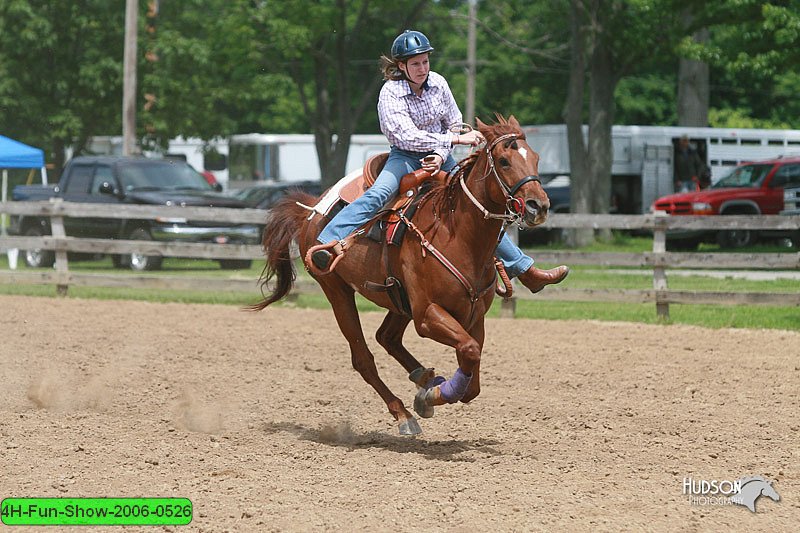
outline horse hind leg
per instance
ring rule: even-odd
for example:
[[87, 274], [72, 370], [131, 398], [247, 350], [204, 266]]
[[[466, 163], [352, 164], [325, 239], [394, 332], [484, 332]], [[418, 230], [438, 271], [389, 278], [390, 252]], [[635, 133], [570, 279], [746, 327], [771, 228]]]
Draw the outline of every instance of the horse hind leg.
[[392, 393], [379, 376], [375, 364], [373, 355], [369, 350], [364, 336], [356, 306], [353, 290], [343, 282], [334, 284], [327, 280], [321, 286], [332, 306], [339, 327], [348, 342], [350, 347], [352, 364], [366, 382], [373, 387], [386, 404], [389, 411], [398, 423], [400, 435], [416, 435], [422, 432], [421, 428], [415, 418], [405, 407], [402, 401]]
[[376, 333], [376, 340], [392, 357], [398, 361], [409, 374], [409, 379], [420, 387], [426, 387], [435, 376], [432, 368], [425, 368], [405, 347], [402, 342], [403, 336], [411, 319], [406, 316], [390, 311]]
[[381, 346], [395, 359], [401, 364], [406, 371], [410, 373], [423, 366], [418, 361], [402, 344], [402, 339], [405, 331], [411, 319], [401, 314], [390, 311], [386, 316], [376, 333], [376, 339]]

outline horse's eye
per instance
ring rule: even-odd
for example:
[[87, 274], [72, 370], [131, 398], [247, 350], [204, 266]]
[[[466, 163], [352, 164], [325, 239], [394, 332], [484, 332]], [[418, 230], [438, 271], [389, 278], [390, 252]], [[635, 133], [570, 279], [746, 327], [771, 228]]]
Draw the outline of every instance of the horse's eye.
[[509, 167], [510, 165], [509, 161], [504, 157], [501, 157], [499, 160], [500, 164], [504, 167]]

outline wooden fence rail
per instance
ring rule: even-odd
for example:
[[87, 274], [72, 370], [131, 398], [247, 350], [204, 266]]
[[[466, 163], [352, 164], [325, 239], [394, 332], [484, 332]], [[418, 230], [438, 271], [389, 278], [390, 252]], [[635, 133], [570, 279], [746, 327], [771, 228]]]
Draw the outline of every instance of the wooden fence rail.
[[[655, 303], [658, 315], [667, 318], [670, 303], [745, 305], [779, 305], [800, 306], [800, 293], [760, 293], [669, 290], [667, 282], [667, 268], [716, 269], [783, 269], [800, 270], [800, 253], [753, 254], [749, 253], [675, 253], [666, 251], [666, 232], [670, 230], [723, 230], [738, 229], [799, 231], [800, 215], [784, 216], [763, 216], [741, 215], [719, 217], [639, 215], [585, 215], [553, 214], [544, 228], [576, 228], [644, 230], [653, 232], [653, 250], [645, 253], [604, 253], [561, 251], [536, 251], [536, 260], [542, 263], [552, 263], [653, 268], [653, 288], [649, 290], [615, 289], [574, 289], [566, 287], [552, 287], [534, 296], [525, 291], [516, 291], [517, 297], [569, 301], [608, 301], [638, 303]], [[63, 221], [65, 217], [86, 217], [128, 219], [183, 218], [233, 223], [264, 223], [268, 214], [261, 210], [170, 206], [124, 206], [53, 201], [49, 202], [0, 202], [0, 214], [50, 217], [52, 236], [30, 237], [0, 235], [0, 250], [38, 248], [56, 251], [55, 270], [29, 271], [0, 271], [0, 283], [55, 284], [63, 294], [69, 286], [143, 287], [184, 290], [202, 289], [257, 292], [256, 280], [214, 279], [130, 274], [84, 274], [68, 271], [67, 252], [118, 254], [134, 252], [169, 257], [228, 259], [262, 259], [264, 254], [259, 245], [208, 244], [102, 239], [83, 239], [65, 236]], [[298, 279], [297, 292], [319, 291], [318, 286], [311, 281]], [[505, 308], [513, 315], [514, 301]]]

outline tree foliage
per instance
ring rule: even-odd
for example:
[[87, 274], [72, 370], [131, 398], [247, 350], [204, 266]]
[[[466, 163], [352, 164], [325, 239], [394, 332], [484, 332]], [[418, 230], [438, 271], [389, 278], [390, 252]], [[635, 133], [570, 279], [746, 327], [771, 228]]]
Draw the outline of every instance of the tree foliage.
[[64, 147], [74, 143], [81, 146], [89, 136], [100, 132], [119, 131], [121, 124], [121, 70], [124, 11], [116, 3], [103, 0], [85, 0], [65, 2], [54, 2], [47, 0], [5, 0], [0, 3], [0, 71], [3, 75], [0, 84], [0, 120], [5, 134], [45, 148], [49, 155], [48, 159], [60, 163]]
[[[209, 138], [247, 132], [293, 132], [316, 133], [323, 175], [330, 178], [341, 174], [351, 133], [379, 133], [375, 106], [381, 81], [377, 60], [401, 30], [412, 26], [427, 33], [436, 47], [431, 66], [446, 76], [463, 111], [465, 106], [467, 1], [315, 0], [140, 0], [138, 111], [139, 134], [154, 144], [176, 136]], [[800, 0], [711, 0], [701, 3], [689, 0], [575, 0], [587, 12], [583, 50], [587, 55], [582, 74], [586, 86], [579, 96], [577, 121], [591, 124], [592, 89], [596, 99], [609, 90], [611, 100], [595, 101], [595, 112], [606, 113], [614, 123], [675, 125], [678, 58], [702, 59], [711, 66], [710, 122], [716, 126], [799, 127], [800, 104], [795, 96], [800, 58]], [[81, 149], [90, 135], [116, 135], [120, 131], [124, 2], [100, 0], [0, 0], [0, 123], [5, 134], [47, 149], [51, 163], [67, 144]], [[477, 28], [478, 50], [476, 115], [490, 121], [496, 112], [516, 115], [523, 124], [561, 123], [570, 85], [570, 3], [545, 0], [479, 0]], [[591, 88], [602, 72], [596, 70], [601, 49], [609, 54], [608, 81]], [[705, 27], [711, 34], [707, 46], [691, 42], [690, 34]], [[692, 9], [692, 27], [680, 27], [679, 13]]]
[[411, 26], [428, 6], [428, 0], [417, 0], [404, 5], [390, 0], [364, 0], [347, 2], [343, 0], [322, 0], [317, 2], [267, 1], [258, 3], [253, 14], [258, 32], [254, 43], [261, 67], [267, 72], [285, 73], [295, 85], [295, 98], [300, 103], [302, 112], [298, 115], [307, 130], [314, 133], [323, 181], [333, 181], [344, 174], [351, 136], [364, 124], [376, 125], [375, 105], [381, 81], [379, 70], [379, 55], [387, 53], [392, 41], [402, 30]]

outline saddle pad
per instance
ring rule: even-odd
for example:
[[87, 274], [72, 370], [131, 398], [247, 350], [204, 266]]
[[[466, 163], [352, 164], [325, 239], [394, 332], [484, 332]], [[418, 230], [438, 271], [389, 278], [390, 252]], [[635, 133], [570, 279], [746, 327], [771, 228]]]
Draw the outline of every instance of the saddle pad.
[[362, 169], [356, 169], [345, 176], [325, 193], [313, 208], [313, 211], [323, 216], [327, 215], [333, 206], [339, 201], [341, 192], [344, 187], [354, 182], [360, 181], [362, 174]]

